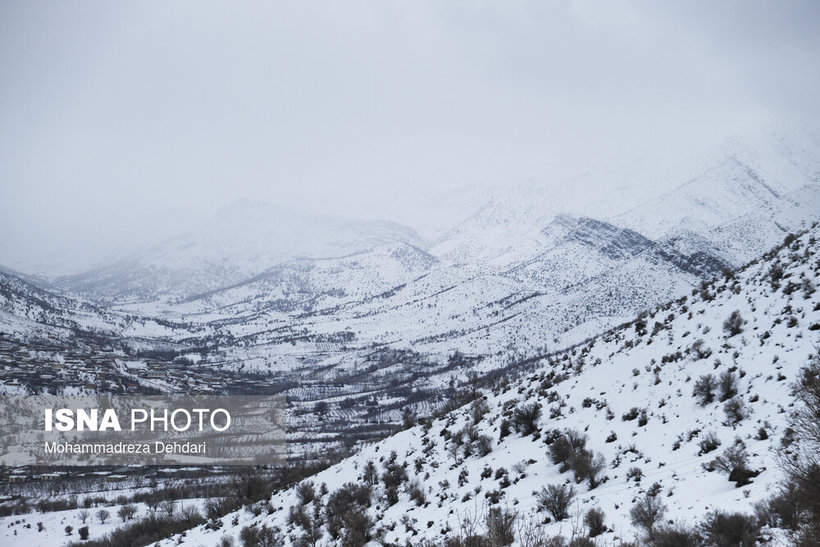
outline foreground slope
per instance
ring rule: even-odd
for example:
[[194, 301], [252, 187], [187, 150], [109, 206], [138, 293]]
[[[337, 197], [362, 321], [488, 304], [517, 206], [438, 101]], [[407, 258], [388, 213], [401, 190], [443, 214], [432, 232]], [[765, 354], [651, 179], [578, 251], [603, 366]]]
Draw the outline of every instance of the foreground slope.
[[[308, 487], [275, 493], [264, 511], [241, 511], [222, 518], [213, 531], [200, 527], [175, 540], [189, 545], [213, 545], [224, 535], [239, 537], [242, 528], [276, 527], [293, 542], [311, 530], [319, 544], [334, 544], [355, 533], [391, 544], [420, 544], [426, 539], [436, 542], [468, 532], [483, 533], [488, 508], [497, 507], [516, 512], [519, 523], [528, 522], [546, 534], [569, 536], [583, 528], [579, 517], [594, 506], [604, 510], [607, 530], [597, 541], [605, 545], [639, 535], [630, 523], [629, 509], [651, 488], [668, 508], [667, 519], [693, 523], [713, 508], [750, 512], [782, 478], [774, 453], [787, 439], [788, 411], [793, 402], [789, 386], [817, 348], [820, 331], [820, 307], [815, 290], [820, 272], [816, 227], [742, 271], [642, 316], [633, 322], [565, 352], [529, 359], [528, 370], [513, 382], [498, 382], [482, 399], [424, 425], [418, 425], [371, 446], [312, 478], [317, 498], [303, 505]], [[601, 469], [581, 471], [580, 483], [573, 472], [554, 463], [550, 455], [560, 435], [570, 429], [584, 436], [590, 456], [602, 455]], [[572, 484], [579, 494], [569, 506], [569, 518], [562, 520], [539, 508], [537, 492], [545, 485]], [[715, 466], [713, 462], [730, 448], [747, 453], [748, 484]], [[712, 399], [693, 396], [694, 386], [709, 374], [717, 380]], [[358, 508], [368, 518], [338, 521], [339, 503], [345, 501], [349, 509]], [[364, 494], [347, 487], [348, 498], [338, 492], [347, 483], [368, 487]], [[533, 408], [541, 411], [533, 421]]]

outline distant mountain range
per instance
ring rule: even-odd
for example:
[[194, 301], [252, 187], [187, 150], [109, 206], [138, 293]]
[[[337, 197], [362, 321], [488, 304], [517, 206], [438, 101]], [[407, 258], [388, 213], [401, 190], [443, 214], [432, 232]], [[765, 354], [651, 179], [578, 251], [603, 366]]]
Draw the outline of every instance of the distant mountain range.
[[[557, 236], [549, 234], [568, 217], [585, 217], [630, 230], [676, 254], [684, 256], [709, 254], [715, 262], [739, 266], [782, 239], [782, 234], [816, 217], [820, 206], [820, 138], [816, 132], [792, 127], [772, 127], [728, 142], [702, 155], [659, 167], [650, 162], [610, 173], [580, 176], [542, 186], [536, 184], [502, 187], [472, 214], [459, 221], [456, 215], [453, 226], [432, 242], [425, 241], [412, 228], [387, 221], [361, 221], [306, 214], [245, 200], [226, 207], [196, 228], [135, 255], [80, 274], [50, 279], [56, 289], [106, 301], [145, 300], [174, 300], [237, 285], [294, 260], [332, 259], [373, 251], [382, 246], [405, 244], [431, 254], [439, 268], [464, 267], [466, 271], [485, 271], [496, 266], [512, 267], [545, 252]], [[609, 189], [589, 196], [583, 191], [584, 187]], [[556, 197], [555, 186], [560, 183], [572, 187]], [[411, 281], [417, 272], [407, 271], [404, 282]]]
[[[201, 370], [239, 371], [273, 377], [283, 386], [308, 382], [345, 385], [346, 392], [390, 399], [391, 410], [370, 419], [397, 422], [396, 409], [412, 396], [430, 405], [453, 378], [463, 375], [459, 362], [482, 374], [503, 368], [534, 352], [559, 349], [583, 341], [654, 307], [691, 292], [708, 281], [761, 256], [790, 233], [805, 229], [820, 217], [820, 147], [816, 132], [768, 129], [750, 137], [729, 142], [701, 157], [664, 167], [613, 173], [612, 193], [577, 197], [573, 202], [556, 202], [552, 191], [539, 186], [519, 187], [488, 196], [485, 204], [431, 242], [423, 240], [413, 229], [392, 222], [358, 221], [297, 213], [245, 201], [228, 207], [198, 229], [126, 259], [82, 274], [45, 280], [7, 273], [0, 275], [0, 331], [19, 337], [73, 341], [78, 331], [105, 335], [111, 347], [172, 347], [182, 355], [195, 349]], [[370, 378], [362, 371], [382, 370]]]
[[151, 299], [189, 295], [216, 289], [244, 281], [280, 264], [299, 258], [319, 259], [344, 256], [368, 251], [378, 246], [398, 242], [424, 247], [426, 243], [410, 228], [388, 221], [361, 221], [302, 214], [264, 204], [249, 202], [237, 202], [221, 210], [196, 230], [173, 238], [137, 255], [82, 274], [56, 278], [53, 283], [60, 289], [106, 299]]

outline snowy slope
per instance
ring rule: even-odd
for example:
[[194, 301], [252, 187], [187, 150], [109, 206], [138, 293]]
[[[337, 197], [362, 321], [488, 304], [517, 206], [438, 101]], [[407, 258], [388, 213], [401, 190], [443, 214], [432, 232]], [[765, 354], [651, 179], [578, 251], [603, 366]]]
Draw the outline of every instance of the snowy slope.
[[[561, 534], [568, 537], [580, 526], [578, 516], [595, 506], [603, 510], [608, 531], [600, 538], [606, 546], [638, 535], [631, 525], [628, 512], [635, 500], [656, 484], [670, 520], [696, 522], [711, 508], [750, 512], [754, 503], [765, 498], [781, 476], [774, 453], [784, 436], [791, 397], [789, 385], [820, 343], [820, 309], [815, 288], [820, 282], [819, 228], [814, 229], [739, 273], [658, 308], [635, 321], [565, 352], [529, 358], [530, 369], [511, 382], [500, 382], [485, 393], [486, 410], [478, 412], [468, 405], [424, 426], [417, 426], [369, 447], [312, 478], [319, 497], [304, 508], [309, 516], [316, 507], [323, 516], [331, 496], [347, 482], [372, 485], [366, 511], [372, 522], [367, 534], [391, 544], [419, 544], [426, 539], [437, 541], [456, 535], [475, 519], [475, 533], [484, 533], [484, 517], [489, 507], [501, 507], [517, 512], [519, 521], [528, 521], [548, 535]], [[288, 513], [299, 505], [296, 488], [275, 494], [268, 504], [270, 514], [243, 511], [223, 517], [220, 531], [197, 528], [164, 544], [213, 545], [224, 535], [237, 537], [243, 526], [276, 526], [293, 542], [305, 532]], [[572, 471], [563, 472], [547, 455], [556, 433], [572, 429], [587, 436], [586, 447], [607, 462], [594, 489], [586, 480], [575, 484]], [[547, 484], [573, 483], [578, 493], [567, 520], [557, 521], [538, 509], [535, 492]], [[749, 468], [760, 473], [748, 484], [738, 488], [723, 471], [706, 469], [715, 457], [741, 442], [749, 456]], [[715, 399], [702, 405], [693, 395], [693, 384], [706, 374], [732, 376], [737, 392], [725, 402]], [[532, 403], [542, 410], [534, 435], [514, 430], [501, 436], [502, 423]], [[738, 334], [726, 329], [723, 324], [736, 310], [739, 314]], [[713, 434], [721, 446], [705, 454], [700, 443]], [[726, 410], [730, 401], [739, 403], [741, 419], [735, 420]], [[396, 499], [391, 500], [387, 479], [396, 479]], [[320, 545], [335, 544], [323, 526]], [[369, 461], [375, 465], [377, 480], [367, 470]], [[482, 455], [481, 443], [489, 449]]]
[[[799, 229], [817, 216], [820, 205], [820, 138], [817, 131], [792, 126], [773, 126], [727, 142], [716, 148], [692, 157], [668, 158], [647, 158], [636, 164], [589, 173], [556, 175], [548, 182], [500, 186], [471, 216], [456, 222], [429, 246], [412, 229], [392, 222], [351, 220], [303, 214], [259, 203], [240, 202], [224, 208], [190, 233], [180, 235], [138, 255], [86, 273], [58, 278], [55, 283], [62, 289], [115, 300], [172, 300], [242, 283], [278, 265], [297, 258], [320, 259], [337, 258], [403, 242], [433, 255], [443, 267], [466, 267], [466, 272], [491, 266], [512, 266], [545, 249], [543, 231], [563, 216], [594, 218], [634, 232], [686, 255], [703, 251], [738, 267], [782, 239], [786, 231]], [[403, 283], [416, 278], [416, 271], [405, 272]]]
[[57, 348], [80, 347], [89, 350], [87, 343], [92, 340], [106, 348], [119, 347], [127, 342], [141, 347], [146, 346], [164, 347], [167, 343], [199, 336], [207, 336], [215, 332], [209, 325], [185, 324], [146, 314], [132, 314], [110, 309], [95, 302], [42, 289], [19, 277], [0, 272], [0, 336], [13, 340], [22, 347], [44, 344]]
[[224, 314], [236, 310], [242, 312], [263, 310], [267, 308], [304, 311], [323, 306], [330, 306], [383, 293], [405, 282], [408, 278], [422, 275], [436, 260], [421, 249], [405, 243], [398, 242], [377, 247], [371, 250], [338, 258], [311, 259], [306, 258], [287, 261], [277, 265], [256, 276], [231, 287], [192, 296], [186, 299], [186, 305], [180, 305], [176, 309], [205, 310], [219, 309]]
[[[327, 336], [345, 330], [353, 335], [346, 348], [385, 344], [398, 348], [413, 348], [441, 356], [457, 351], [487, 356], [508, 345], [523, 349], [555, 344], [564, 333], [587, 324], [595, 333], [660, 302], [685, 293], [703, 280], [719, 273], [725, 262], [699, 250], [687, 256], [672, 248], [652, 242], [637, 233], [591, 219], [562, 216], [538, 234], [534, 245], [516, 247], [516, 261], [454, 265], [434, 258], [414, 248], [386, 249], [343, 259], [289, 262], [246, 283], [197, 297], [176, 308], [179, 313], [198, 314], [204, 320], [219, 320], [220, 316], [234, 336], [252, 336], [255, 344], [272, 344], [287, 332]], [[285, 340], [270, 352], [300, 351]]]
[[298, 213], [269, 205], [251, 202], [238, 202], [221, 210], [206, 222], [190, 233], [178, 236], [138, 255], [91, 272], [57, 279], [56, 284], [63, 289], [105, 297], [154, 299], [163, 296], [187, 296], [235, 284], [257, 275], [278, 264], [300, 257], [316, 259], [338, 257], [368, 251], [376, 247], [400, 242], [423, 248], [426, 244], [411, 228], [387, 221], [360, 221]]
[[25, 333], [35, 328], [54, 328], [58, 329], [85, 328], [92, 330], [111, 331], [116, 328], [121, 328], [125, 323], [124, 319], [95, 305], [43, 290], [16, 276], [0, 272], [0, 331]]
[[[790, 230], [798, 230], [817, 218], [820, 207], [820, 157], [817, 133], [793, 127], [771, 127], [728, 143], [703, 155], [658, 166], [647, 160], [646, 165], [566, 179], [574, 190], [557, 194], [548, 186], [524, 185], [502, 189], [467, 219], [457, 223], [428, 248], [412, 230], [392, 223], [351, 221], [297, 214], [260, 204], [240, 203], [227, 208], [196, 232], [169, 241], [149, 251], [103, 269], [57, 280], [58, 287], [116, 301], [131, 314], [196, 317], [196, 321], [229, 324], [233, 336], [256, 336], [265, 344], [265, 333], [289, 329], [319, 336], [344, 330], [353, 333], [359, 345], [390, 343], [404, 348], [420, 344], [438, 355], [457, 350], [487, 355], [500, 345], [566, 344], [684, 292], [728, 266], [738, 267], [777, 243]], [[610, 191], [588, 195], [582, 188], [603, 186]]]

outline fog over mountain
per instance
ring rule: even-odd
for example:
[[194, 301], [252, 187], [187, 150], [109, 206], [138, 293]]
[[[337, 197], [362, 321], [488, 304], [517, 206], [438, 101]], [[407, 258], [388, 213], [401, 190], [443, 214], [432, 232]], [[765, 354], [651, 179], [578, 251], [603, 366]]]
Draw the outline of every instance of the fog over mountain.
[[[520, 1], [499, 4], [466, 2], [350, 3], [317, 8], [297, 3], [246, 2], [241, 8], [218, 3], [143, 3], [132, 5], [3, 3], [0, 7], [0, 210], [0, 264], [25, 271], [69, 273], [127, 256], [185, 231], [240, 198], [318, 214], [402, 222], [432, 240], [480, 205], [478, 197], [523, 185], [549, 189], [558, 199], [637, 191], [628, 178], [615, 182], [607, 175], [624, 167], [708, 150], [730, 135], [744, 135], [776, 119], [816, 124], [818, 117], [818, 8], [815, 2], [792, 2], [780, 7], [761, 2], [706, 3], [626, 2], [611, 6]], [[649, 187], [663, 187], [664, 179], [645, 180]]]
[[[92, 2], [0, 2], [0, 545], [107, 547], [113, 545], [531, 547], [820, 546], [820, 423], [820, 248], [820, 2], [586, 1], [351, 0], [343, 2], [242, 1]], [[90, 434], [107, 400], [120, 410], [150, 407], [172, 417], [153, 454], [134, 432], [118, 431], [112, 443]], [[201, 422], [202, 444], [174, 425], [174, 414], [191, 405], [234, 411], [237, 398], [248, 411], [218, 427]], [[59, 450], [39, 428], [52, 430], [49, 406], [72, 415]]]

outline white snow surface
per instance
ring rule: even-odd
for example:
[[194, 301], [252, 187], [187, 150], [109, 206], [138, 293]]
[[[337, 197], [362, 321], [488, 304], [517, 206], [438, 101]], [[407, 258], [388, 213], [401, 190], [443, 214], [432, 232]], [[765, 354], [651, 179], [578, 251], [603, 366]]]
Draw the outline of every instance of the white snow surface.
[[[374, 520], [373, 537], [386, 544], [415, 545], [426, 539], [438, 541], [475, 516], [481, 533], [488, 502], [487, 492], [500, 491], [498, 506], [514, 510], [520, 518], [543, 523], [547, 514], [538, 511], [535, 492], [547, 484], [574, 483], [571, 472], [562, 473], [550, 459], [545, 441], [551, 430], [578, 430], [588, 437], [587, 447], [606, 458], [605, 481], [594, 489], [586, 483], [575, 484], [578, 493], [567, 520], [543, 524], [546, 533], [570, 536], [581, 515], [593, 506], [604, 510], [609, 530], [600, 539], [605, 546], [639, 535], [630, 523], [629, 508], [653, 484], [658, 483], [668, 520], [694, 524], [712, 509], [748, 512], [773, 491], [782, 475], [775, 459], [793, 401], [789, 387], [820, 343], [820, 309], [816, 291], [787, 289], [792, 282], [799, 287], [816, 287], [820, 282], [819, 231], [816, 227], [789, 246], [740, 272], [735, 278], [721, 279], [702, 291], [657, 308], [645, 317], [646, 334], [635, 321], [569, 350], [540, 359], [535, 369], [484, 394], [489, 411], [476, 422], [468, 405], [424, 426], [416, 426], [375, 444], [310, 479], [316, 487], [324, 483], [330, 492], [320, 502], [347, 483], [363, 484], [366, 464], [373, 461], [380, 475], [391, 458], [406, 469], [410, 479], [399, 487], [399, 502], [391, 506], [386, 500], [384, 483], [374, 483], [368, 515]], [[295, 488], [275, 494], [269, 501], [274, 513], [256, 517], [244, 510], [222, 518], [224, 526], [218, 533], [200, 527], [162, 544], [213, 545], [224, 535], [235, 536], [246, 526], [276, 526], [293, 542], [302, 532], [288, 521], [289, 508], [299, 503]], [[693, 395], [693, 384], [704, 374], [734, 373], [745, 418], [731, 425], [720, 401], [701, 406]], [[737, 489], [722, 471], [707, 471], [703, 466], [738, 441], [748, 450], [750, 468], [761, 472], [750, 484]], [[501, 422], [524, 404], [534, 403], [542, 409], [537, 436], [513, 433], [499, 440]], [[492, 450], [486, 455], [464, 453], [452, 439], [468, 429], [492, 439]], [[721, 441], [718, 450], [701, 455], [698, 442], [712, 432]], [[730, 335], [722, 325], [737, 310], [744, 321], [740, 334]], [[632, 408], [646, 410], [647, 424], [621, 418]], [[784, 280], [774, 288], [768, 273], [775, 263], [783, 268]], [[427, 494], [424, 504], [411, 500], [408, 492], [413, 482]], [[644, 478], [637, 482], [626, 477], [631, 467], [641, 469]], [[503, 468], [511, 484], [502, 488], [497, 473]], [[326, 534], [321, 545], [336, 544]], [[484, 468], [492, 473], [482, 479]]]

